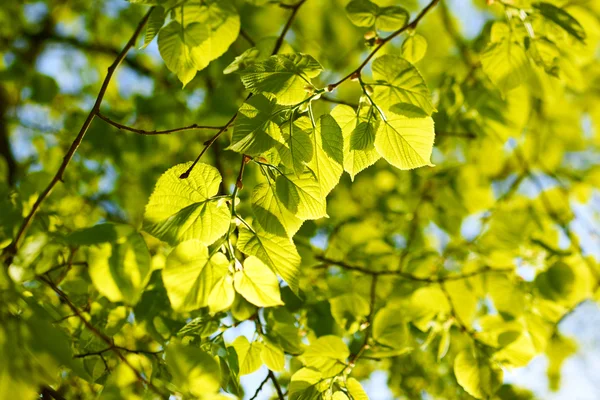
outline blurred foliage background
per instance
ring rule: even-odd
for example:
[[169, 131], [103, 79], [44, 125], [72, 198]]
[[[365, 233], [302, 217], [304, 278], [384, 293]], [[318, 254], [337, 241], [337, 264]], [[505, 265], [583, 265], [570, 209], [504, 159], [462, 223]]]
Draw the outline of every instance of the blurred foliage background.
[[[68, 240], [70, 234], [106, 222], [142, 227], [145, 207], [159, 177], [172, 166], [195, 159], [215, 131], [195, 129], [164, 135], [139, 135], [94, 118], [85, 137], [57, 186], [39, 209], [3, 279], [0, 309], [0, 398], [153, 398], [153, 391], [125, 366], [125, 360], [162, 391], [186, 393], [172, 365], [165, 366], [163, 350], [176, 341], [201, 348], [221, 359], [222, 390], [249, 399], [268, 371], [264, 366], [239, 384], [239, 366], [226, 357], [231, 344], [239, 335], [254, 336], [256, 318], [270, 332], [280, 324], [292, 330], [284, 369], [276, 374], [285, 391], [290, 391], [290, 378], [304, 363], [292, 351], [328, 334], [343, 338], [353, 355], [362, 350], [366, 326], [377, 320], [401, 321], [381, 342], [389, 341], [388, 354], [372, 352], [351, 367], [351, 376], [364, 383], [371, 398], [488, 398], [511, 399], [550, 398], [549, 390], [559, 390], [562, 363], [575, 353], [589, 351], [561, 328], [584, 302], [581, 332], [593, 328], [600, 273], [600, 62], [600, 3], [593, 0], [549, 1], [570, 14], [585, 32], [584, 40], [543, 16], [538, 6], [527, 0], [499, 2], [441, 0], [412, 31], [391, 40], [377, 54], [408, 54], [406, 40], [419, 41], [414, 62], [432, 93], [436, 134], [431, 167], [400, 171], [381, 159], [352, 179], [345, 173], [328, 198], [326, 218], [305, 222], [293, 240], [301, 256], [299, 299], [282, 284], [283, 307], [258, 311], [249, 304], [235, 305], [237, 312], [210, 316], [205, 309], [175, 313], [171, 307], [160, 275], [171, 247], [143, 231], [153, 269], [138, 303], [110, 299], [86, 269], [94, 247]], [[8, 247], [41, 192], [48, 186], [95, 101], [105, 74], [149, 7], [120, 0], [47, 0], [2, 3], [0, 16], [0, 247]], [[142, 51], [143, 31], [108, 85], [100, 110], [109, 120], [150, 132], [195, 124], [223, 126], [239, 108], [248, 94], [238, 75], [222, 73], [237, 57], [264, 37], [278, 37], [296, 2], [233, 0], [242, 30], [228, 49], [184, 86], [163, 63], [155, 40]], [[308, 0], [298, 8], [283, 48], [312, 55], [324, 68], [313, 81], [319, 89], [339, 80], [361, 63], [375, 45], [369, 28], [354, 26], [346, 14], [346, 0]], [[201, 160], [217, 168], [223, 179], [218, 194], [230, 194], [235, 186], [241, 155], [225, 149], [231, 142], [231, 128], [213, 143]], [[317, 117], [341, 106], [357, 107], [364, 99], [360, 84], [348, 81], [312, 104]], [[252, 220], [251, 190], [264, 179], [259, 165], [247, 165], [236, 211]], [[490, 42], [501, 42], [507, 34], [527, 55], [527, 72], [511, 64], [511, 56], [489, 60]], [[479, 363], [477, 384], [456, 382], [457, 355], [469, 348], [482, 357], [462, 362]], [[539, 374], [518, 369], [541, 357], [547, 358], [548, 388], [530, 384], [519, 376], [539, 381]], [[415, 0], [381, 1], [379, 6], [400, 5], [415, 15], [427, 4]], [[122, 357], [108, 350], [100, 335], [111, 338], [122, 350]], [[597, 398], [575, 390], [561, 398]], [[383, 272], [400, 270], [417, 280]], [[274, 390], [265, 388], [259, 396], [278, 396]], [[590, 383], [600, 377], [588, 369]], [[173, 354], [188, 352], [174, 344]], [[179, 366], [193, 372], [193, 362]], [[504, 385], [498, 369], [506, 369]], [[454, 273], [462, 278], [444, 281]]]

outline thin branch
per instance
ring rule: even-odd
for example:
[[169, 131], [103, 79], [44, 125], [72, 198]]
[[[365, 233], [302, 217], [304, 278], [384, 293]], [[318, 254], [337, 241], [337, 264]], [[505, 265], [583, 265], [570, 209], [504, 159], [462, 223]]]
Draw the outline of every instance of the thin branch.
[[159, 130], [149, 131], [136, 128], [124, 125], [114, 121], [98, 111], [97, 115], [99, 118], [112, 125], [120, 130], [124, 130], [143, 135], [164, 135], [182, 131], [191, 130], [219, 130], [223, 129], [223, 126], [210, 126], [194, 124], [188, 126], [182, 127], [163, 130]]
[[337, 266], [346, 270], [358, 272], [372, 276], [395, 275], [407, 280], [424, 283], [435, 284], [451, 281], [463, 280], [487, 273], [509, 273], [515, 270], [513, 267], [503, 268], [493, 268], [489, 266], [485, 266], [470, 272], [446, 275], [442, 276], [423, 277], [404, 272], [400, 270], [394, 270], [374, 271], [364, 267], [349, 264], [343, 261], [335, 260], [323, 256], [317, 255], [315, 258], [325, 263], [314, 268], [317, 269], [323, 269], [328, 268], [331, 266]]
[[267, 374], [263, 381], [260, 384], [257, 388], [254, 394], [249, 400], [255, 400], [258, 396], [262, 390], [263, 387], [270, 378], [270, 374]]
[[429, 11], [435, 7], [439, 0], [432, 0], [415, 18], [412, 22], [397, 30], [386, 37], [378, 40], [378, 44], [358, 67], [353, 71], [337, 82], [328, 85], [327, 89], [330, 93], [341, 84], [347, 80], [360, 76], [362, 70], [382, 47], [394, 38], [404, 32], [410, 29], [415, 29], [421, 20]]
[[339, 99], [332, 98], [324, 95], [323, 94], [320, 98], [320, 100], [336, 104], [340, 104], [349, 106], [354, 108], [358, 107], [358, 104]]
[[306, 0], [302, 0], [294, 5], [289, 7], [292, 11], [292, 12], [285, 25], [281, 33], [277, 39], [272, 55], [277, 54], [283, 44], [285, 37], [291, 26], [300, 7], [304, 4]]
[[99, 356], [107, 352], [112, 351], [115, 349], [128, 353], [141, 355], [156, 356], [163, 353], [163, 350], [156, 351], [152, 351], [132, 349], [127, 348], [120, 346], [112, 345], [102, 350], [84, 353], [74, 355], [74, 358], [84, 358], [92, 356]]
[[244, 38], [248, 43], [251, 47], [254, 47], [256, 44], [254, 40], [251, 37], [244, 29], [240, 29], [240, 36]]
[[[165, 394], [141, 374], [121, 352], [122, 348], [114, 345], [112, 338], [106, 335], [93, 326], [81, 312], [78, 307], [74, 305], [67, 295], [59, 288], [47, 277], [41, 276], [39, 279], [46, 283], [84, 324], [89, 331], [109, 346], [109, 350], [113, 351], [118, 358], [127, 366], [129, 367], [139, 381], [146, 385], [147, 387], [160, 396], [165, 396]], [[98, 355], [102, 355], [101, 351]]]
[[365, 351], [369, 349], [369, 341], [371, 336], [372, 330], [372, 325], [373, 319], [375, 312], [375, 307], [377, 294], [376, 290], [378, 279], [378, 275], [372, 275], [370, 290], [370, 303], [369, 313], [367, 317], [367, 326], [365, 332], [365, 337], [362, 345], [357, 353], [352, 356], [349, 362], [349, 367], [350, 369], [354, 368], [358, 359], [362, 356]]
[[10, 244], [3, 250], [4, 262], [7, 267], [11, 264], [15, 254], [18, 250], [20, 243], [36, 213], [44, 201], [50, 194], [58, 182], [62, 182], [64, 173], [75, 153], [79, 147], [95, 116], [99, 113], [100, 107], [111, 80], [117, 67], [122, 63], [130, 49], [134, 46], [137, 38], [147, 21], [153, 8], [150, 9], [141, 20], [129, 40], [108, 69], [106, 76], [103, 82], [93, 107], [81, 127], [76, 137], [72, 143], [55, 175], [44, 190], [39, 196], [23, 221], [16, 235]]
[[276, 390], [279, 400], [284, 400], [284, 394], [281, 387], [274, 374], [272, 370], [269, 370], [268, 375], [270, 378]]

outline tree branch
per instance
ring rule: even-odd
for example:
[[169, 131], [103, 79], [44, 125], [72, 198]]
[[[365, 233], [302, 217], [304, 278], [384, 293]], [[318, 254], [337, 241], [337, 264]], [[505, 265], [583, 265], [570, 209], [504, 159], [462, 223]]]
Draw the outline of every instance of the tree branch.
[[279, 400], [284, 400], [284, 395], [280, 385], [275, 376], [272, 370], [269, 370], [268, 375], [268, 376], [271, 380], [274, 386], [278, 396]]
[[314, 268], [317, 269], [329, 268], [331, 266], [337, 266], [346, 270], [358, 272], [372, 276], [395, 275], [407, 280], [424, 283], [435, 284], [451, 281], [463, 280], [487, 273], [508, 273], [514, 271], [514, 267], [504, 268], [493, 268], [489, 266], [485, 266], [473, 271], [464, 273], [452, 274], [443, 276], [423, 277], [404, 272], [400, 270], [396, 270], [374, 271], [364, 267], [352, 265], [343, 261], [335, 260], [323, 256], [317, 255], [315, 258], [325, 263]]
[[31, 209], [23, 221], [16, 235], [12, 241], [3, 251], [4, 262], [7, 267], [11, 264], [15, 254], [18, 250], [19, 245], [36, 213], [45, 199], [49, 196], [53, 189], [59, 181], [63, 181], [63, 175], [70, 162], [81, 143], [94, 118], [99, 112], [102, 101], [115, 71], [125, 58], [130, 49], [134, 46], [137, 38], [147, 21], [153, 8], [151, 8], [140, 21], [129, 40], [108, 69], [107, 74], [103, 82], [93, 107], [87, 117], [63, 159], [63, 161], [56, 173], [50, 182], [34, 203]]
[[328, 85], [327, 89], [330, 93], [341, 84], [347, 80], [355, 77], [357, 78], [361, 75], [362, 70], [382, 47], [394, 38], [404, 32], [410, 29], [415, 29], [421, 20], [440, 0], [432, 0], [415, 18], [413, 21], [392, 33], [383, 39], [379, 39], [378, 44], [358, 67], [353, 71], [337, 82]]
[[47, 276], [40, 276], [39, 279], [46, 283], [84, 324], [89, 331], [109, 346], [109, 349], [99, 352], [95, 355], [100, 355], [104, 352], [109, 350], [113, 351], [118, 358], [127, 366], [129, 367], [139, 381], [146, 385], [151, 390], [160, 396], [165, 396], [165, 394], [141, 374], [129, 361], [121, 352], [122, 348], [115, 346], [112, 339], [93, 326], [62, 290], [57, 287]]
[[112, 125], [120, 130], [124, 130], [128, 131], [142, 135], [147, 135], [151, 136], [156, 135], [165, 135], [177, 132], [189, 130], [219, 130], [223, 129], [223, 126], [210, 126], [194, 124], [187, 126], [182, 127], [163, 130], [159, 130], [149, 131], [136, 128], [124, 125], [114, 121], [98, 111], [97, 115], [99, 118]]

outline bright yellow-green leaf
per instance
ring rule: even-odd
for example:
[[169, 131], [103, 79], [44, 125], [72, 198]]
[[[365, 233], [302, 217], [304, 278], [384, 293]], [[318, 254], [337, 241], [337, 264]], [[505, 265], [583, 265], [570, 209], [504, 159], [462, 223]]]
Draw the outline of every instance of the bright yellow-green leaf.
[[260, 357], [262, 361], [270, 370], [275, 371], [283, 371], [285, 366], [285, 355], [282, 349], [277, 345], [265, 340], [262, 348]]
[[[376, 59], [373, 63], [373, 76], [376, 82], [372, 84], [374, 88], [373, 98], [376, 104], [385, 110], [389, 110], [392, 112], [398, 112], [394, 107], [400, 105], [407, 104], [420, 108], [426, 115], [430, 115], [436, 110], [431, 101], [431, 96], [428, 88], [423, 78], [417, 69], [408, 61], [400, 56], [392, 55], [385, 55]], [[392, 115], [385, 115], [391, 119]]]
[[132, 306], [137, 303], [150, 277], [151, 269], [150, 253], [142, 236], [137, 231], [110, 244], [106, 243], [91, 249], [89, 271], [92, 281], [98, 290], [112, 302], [122, 301]]
[[166, 353], [166, 362], [168, 370], [171, 375], [173, 384], [183, 393], [189, 393], [196, 397], [201, 397], [218, 391], [220, 386], [220, 370], [216, 361], [207, 353], [192, 345], [187, 346], [180, 344], [172, 344], [168, 346]]
[[401, 50], [402, 57], [411, 63], [416, 63], [421, 60], [424, 56], [427, 50], [427, 40], [422, 36], [418, 34], [413, 34], [415, 35], [410, 36], [404, 41], [402, 45]]
[[249, 374], [259, 369], [262, 366], [261, 355], [263, 344], [256, 341], [250, 343], [246, 337], [242, 335], [239, 335], [232, 344], [232, 346], [235, 350], [238, 357], [239, 375], [241, 376]]
[[255, 226], [255, 233], [245, 228], [240, 229], [237, 245], [240, 251], [248, 255], [254, 255], [262, 261], [281, 277], [293, 290], [297, 290], [298, 286], [298, 277], [300, 261], [300, 257], [293, 242], [289, 238], [279, 237], [263, 230]]
[[228, 309], [233, 303], [235, 296], [235, 292], [233, 284], [233, 276], [228, 274], [219, 279], [214, 285], [208, 297], [208, 305], [209, 309], [212, 314]]
[[256, 186], [252, 193], [252, 209], [258, 223], [264, 230], [275, 235], [285, 237], [292, 237], [299, 229], [303, 221], [286, 208], [276, 194], [276, 189], [274, 181], [269, 180], [268, 182]]
[[308, 171], [298, 176], [294, 174], [281, 175], [276, 178], [276, 192], [278, 198], [289, 211], [297, 217], [303, 220], [310, 219], [317, 219], [326, 216], [326, 201], [319, 181], [316, 180], [314, 175]]
[[270, 96], [274, 96], [277, 103], [284, 105], [291, 105], [299, 103], [305, 99], [309, 94], [305, 87], [312, 88], [311, 78], [315, 77], [321, 72], [322, 68], [320, 65], [311, 55], [297, 53], [295, 54], [284, 54], [274, 55], [265, 60], [254, 63], [239, 72], [243, 83], [248, 90], [254, 93], [262, 93]]
[[530, 73], [529, 66], [529, 61], [523, 48], [518, 44], [513, 42], [509, 37], [501, 41], [489, 44], [481, 57], [481, 61], [483, 70], [497, 87], [504, 93], [517, 87], [526, 80]]
[[306, 367], [317, 369], [325, 377], [329, 377], [337, 375], [345, 368], [347, 359], [350, 355], [347, 345], [342, 341], [340, 337], [332, 335], [329, 335], [320, 337], [312, 342], [310, 344], [299, 358]]
[[434, 136], [434, 124], [431, 117], [417, 118], [410, 118], [397, 115], [391, 115], [389, 119], [380, 123], [375, 140], [375, 147], [379, 153], [386, 161], [400, 169], [412, 169], [424, 166], [432, 166], [430, 159], [433, 148]]
[[486, 399], [493, 395], [500, 385], [502, 384], [503, 372], [499, 367], [488, 360], [483, 356], [474, 357], [470, 350], [464, 350], [456, 356], [454, 364], [454, 371], [457, 381], [464, 389], [468, 393], [472, 396], [478, 399]]
[[186, 171], [192, 163], [184, 163], [171, 168], [160, 177], [146, 207], [144, 218], [144, 230], [156, 237], [173, 245], [189, 239], [198, 239], [207, 245], [211, 244], [227, 232], [230, 222], [230, 213], [227, 204], [223, 201], [212, 197], [217, 194], [221, 178], [217, 169], [206, 164], [198, 163], [187, 178], [179, 178]]
[[192, 311], [207, 306], [210, 292], [220, 279], [227, 273], [229, 262], [223, 253], [216, 252], [210, 259], [208, 248], [198, 240], [190, 240], [177, 245], [167, 258], [166, 266], [162, 271], [163, 281], [173, 309], [177, 311]]
[[279, 282], [274, 272], [258, 258], [254, 256], [250, 256], [244, 260], [244, 268], [240, 271], [236, 271], [234, 277], [234, 286], [237, 292], [241, 294], [247, 301], [259, 307], [270, 307], [282, 305], [279, 286]]
[[338, 184], [340, 177], [343, 172], [343, 138], [341, 129], [334, 118], [330, 114], [325, 114], [318, 119], [312, 137], [314, 152], [313, 158], [308, 165], [314, 174], [318, 182], [321, 189], [321, 197], [327, 196], [332, 189]]
[[[344, 153], [343, 158], [343, 162], [344, 170], [349, 173], [352, 179], [361, 171], [375, 163], [381, 157], [374, 146], [375, 134], [377, 123], [375, 116], [376, 111], [371, 106], [366, 112], [359, 116], [355, 110], [346, 105], [337, 105], [331, 112], [331, 116], [335, 119], [342, 130], [344, 140], [343, 149]], [[365, 138], [372, 134], [372, 138], [369, 138], [363, 141], [372, 143], [358, 149], [356, 145], [352, 146], [352, 142], [356, 142], [356, 134], [357, 130], [362, 132], [360, 137]]]

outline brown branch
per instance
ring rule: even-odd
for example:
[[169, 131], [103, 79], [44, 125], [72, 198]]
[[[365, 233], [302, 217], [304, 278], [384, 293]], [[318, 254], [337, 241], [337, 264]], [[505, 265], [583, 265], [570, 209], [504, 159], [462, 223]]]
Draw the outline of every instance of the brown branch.
[[[150, 381], [141, 374], [121, 352], [123, 349], [114, 345], [112, 338], [106, 335], [93, 326], [82, 313], [77, 306], [76, 307], [66, 294], [59, 288], [46, 276], [42, 276], [38, 278], [47, 284], [71, 310], [82, 322], [89, 331], [108, 345], [110, 350], [114, 352], [117, 357], [132, 371], [138, 380], [144, 384], [151, 390], [160, 396], [165, 396], [165, 394]], [[98, 355], [102, 355], [101, 351]]]
[[268, 376], [271, 380], [274, 386], [278, 396], [279, 400], [284, 400], [284, 394], [281, 387], [274, 374], [272, 370], [269, 370], [268, 375]]
[[263, 381], [260, 384], [257, 388], [254, 394], [249, 400], [255, 400], [258, 396], [262, 390], [263, 387], [270, 378], [270, 374], [267, 374]]
[[115, 71], [125, 58], [130, 49], [134, 46], [137, 38], [147, 21], [153, 8], [150, 8], [140, 22], [130, 38], [115, 60], [108, 69], [106, 76], [103, 82], [93, 107], [88, 115], [63, 159], [61, 164], [53, 178], [37, 199], [29, 212], [23, 221], [16, 235], [10, 244], [3, 251], [4, 261], [7, 268], [12, 262], [12, 260], [18, 249], [19, 245], [36, 213], [44, 201], [51, 193], [53, 189], [59, 181], [63, 181], [63, 176], [66, 169], [82, 141], [94, 118], [99, 112], [102, 101]]
[[219, 130], [223, 129], [223, 126], [211, 126], [194, 124], [187, 126], [182, 127], [163, 130], [159, 130], [149, 131], [136, 128], [124, 125], [114, 121], [98, 111], [97, 115], [99, 118], [112, 125], [120, 130], [124, 130], [128, 131], [142, 135], [165, 135], [177, 132], [189, 130]]
[[343, 261], [335, 260], [323, 256], [317, 255], [315, 258], [325, 263], [314, 268], [317, 269], [329, 268], [331, 266], [337, 266], [346, 270], [358, 272], [372, 276], [395, 275], [407, 280], [424, 283], [433, 284], [437, 284], [445, 282], [461, 280], [470, 278], [487, 273], [508, 273], [514, 271], [514, 267], [502, 268], [493, 268], [489, 266], [485, 266], [470, 272], [429, 277], [422, 277], [398, 270], [394, 270], [374, 271], [364, 267], [349, 264]]
[[421, 20], [440, 0], [432, 0], [415, 18], [413, 21], [392, 33], [386, 37], [378, 40], [378, 44], [358, 67], [336, 83], [328, 84], [327, 91], [331, 92], [341, 84], [347, 80], [359, 77], [363, 69], [381, 48], [395, 37], [410, 29], [415, 29]]
[[339, 99], [337, 99], [322, 95], [320, 98], [320, 100], [336, 104], [340, 104], [349, 106], [354, 108], [358, 107], [358, 104]]
[[370, 289], [370, 303], [369, 313], [367, 317], [367, 326], [365, 332], [365, 337], [362, 345], [356, 354], [353, 355], [349, 361], [349, 367], [351, 370], [355, 366], [357, 361], [363, 354], [370, 347], [369, 342], [371, 336], [373, 319], [375, 313], [376, 295], [376, 290], [378, 279], [378, 275], [372, 275], [372, 279]]
[[274, 48], [272, 53], [273, 55], [277, 54], [283, 44], [285, 37], [291, 26], [300, 7], [304, 4], [306, 0], [302, 0], [294, 5], [289, 7], [292, 11], [281, 33], [278, 37]]
[[256, 44], [254, 40], [251, 37], [244, 29], [240, 29], [240, 36], [244, 38], [248, 43], [251, 47], [254, 47]]

